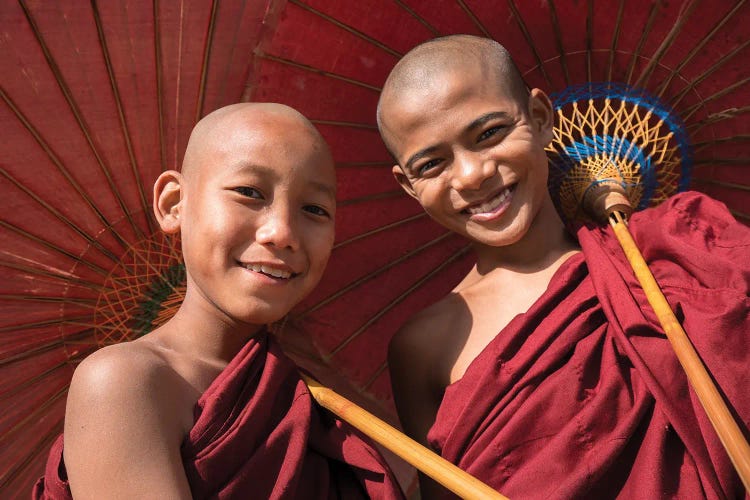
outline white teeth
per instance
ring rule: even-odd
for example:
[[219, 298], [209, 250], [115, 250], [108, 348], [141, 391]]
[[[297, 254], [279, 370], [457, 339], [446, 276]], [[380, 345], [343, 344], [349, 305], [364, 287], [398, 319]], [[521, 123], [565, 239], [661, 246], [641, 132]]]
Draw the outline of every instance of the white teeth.
[[272, 276], [278, 278], [286, 279], [290, 278], [292, 273], [282, 270], [263, 265], [255, 264], [249, 264], [245, 267], [250, 270]]
[[468, 208], [467, 211], [472, 215], [476, 214], [492, 212], [494, 210], [502, 203], [504, 202], [510, 193], [510, 189], [505, 189], [507, 190], [502, 191], [498, 196], [486, 202], [479, 206]]

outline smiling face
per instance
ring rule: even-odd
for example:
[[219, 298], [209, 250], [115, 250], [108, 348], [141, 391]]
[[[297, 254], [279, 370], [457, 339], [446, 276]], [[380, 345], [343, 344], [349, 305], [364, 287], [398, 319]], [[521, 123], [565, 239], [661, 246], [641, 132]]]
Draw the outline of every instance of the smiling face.
[[260, 325], [279, 320], [315, 287], [323, 274], [334, 240], [335, 194], [335, 173], [328, 148], [310, 123], [289, 108], [253, 105], [223, 114], [195, 132], [187, 151], [180, 184], [179, 227], [187, 275], [187, 293], [183, 307], [197, 308], [219, 316], [222, 320]]
[[522, 239], [543, 207], [551, 206], [547, 185], [548, 166], [544, 148], [552, 139], [552, 110], [548, 98], [537, 88], [530, 93], [514, 91], [497, 68], [487, 64], [481, 58], [468, 55], [420, 75], [419, 85], [403, 84], [398, 90], [386, 90], [381, 100], [380, 116], [381, 133], [399, 164], [393, 167], [395, 177], [408, 193], [417, 199], [431, 217], [442, 225], [481, 244], [496, 247], [514, 244]]

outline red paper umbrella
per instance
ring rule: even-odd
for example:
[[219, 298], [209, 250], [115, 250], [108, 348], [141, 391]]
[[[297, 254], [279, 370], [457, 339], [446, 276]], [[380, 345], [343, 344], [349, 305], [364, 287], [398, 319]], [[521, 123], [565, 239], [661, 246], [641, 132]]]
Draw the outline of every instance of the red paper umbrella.
[[750, 202], [750, 96], [747, 24], [750, 14], [747, 2], [562, 1], [368, 0], [349, 2], [327, 0], [175, 2], [48, 2], [26, 1], [0, 3], [2, 66], [0, 80], [3, 136], [0, 165], [0, 485], [3, 497], [27, 496], [32, 481], [41, 474], [48, 446], [62, 427], [66, 391], [76, 363], [100, 346], [136, 337], [163, 321], [180, 301], [183, 275], [176, 243], [160, 236], [150, 216], [151, 183], [162, 169], [178, 167], [191, 128], [200, 117], [223, 105], [242, 100], [277, 101], [296, 107], [314, 121], [333, 148], [339, 176], [337, 240], [328, 271], [317, 290], [283, 324], [278, 333], [299, 361], [381, 415], [393, 416], [385, 358], [388, 340], [407, 316], [445, 294], [472, 263], [467, 243], [431, 222], [391, 179], [389, 157], [376, 131], [375, 109], [380, 88], [398, 58], [416, 44], [436, 36], [462, 32], [494, 37], [510, 49], [529, 84], [554, 93], [584, 82], [614, 81], [645, 89], [683, 119], [693, 157], [692, 187], [724, 201], [739, 219], [747, 221]]

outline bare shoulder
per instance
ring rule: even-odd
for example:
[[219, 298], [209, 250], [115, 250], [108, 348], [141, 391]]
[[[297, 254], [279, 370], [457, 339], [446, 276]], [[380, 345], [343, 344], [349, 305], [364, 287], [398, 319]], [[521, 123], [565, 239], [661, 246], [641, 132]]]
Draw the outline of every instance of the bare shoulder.
[[86, 358], [75, 371], [68, 396], [64, 433], [65, 437], [64, 458], [74, 496], [93, 497], [107, 491], [114, 494], [119, 485], [132, 491], [134, 477], [143, 477], [142, 486], [153, 485], [148, 475], [159, 474], [163, 479], [163, 487], [172, 491], [184, 491], [186, 484], [179, 453], [180, 444], [191, 423], [185, 419], [193, 408], [187, 408], [180, 377], [158, 351], [146, 343], [131, 342], [103, 348]]

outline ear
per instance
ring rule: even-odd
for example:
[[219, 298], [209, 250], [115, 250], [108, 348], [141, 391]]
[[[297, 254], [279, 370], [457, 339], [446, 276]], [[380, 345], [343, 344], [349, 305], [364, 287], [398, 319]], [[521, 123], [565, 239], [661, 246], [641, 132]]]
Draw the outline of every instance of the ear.
[[528, 111], [530, 117], [537, 131], [540, 135], [545, 145], [548, 145], [553, 140], [554, 112], [552, 104], [549, 98], [542, 90], [536, 88], [531, 90], [529, 98]]
[[408, 179], [399, 165], [393, 165], [392, 172], [396, 180], [406, 192], [408, 194], [413, 198], [419, 201], [419, 199], [416, 194], [411, 183]]
[[154, 185], [154, 196], [153, 209], [157, 220], [162, 230], [168, 234], [174, 234], [179, 232], [180, 228], [180, 213], [182, 197], [182, 190], [183, 176], [178, 172], [173, 170], [169, 170], [162, 173], [157, 179]]

